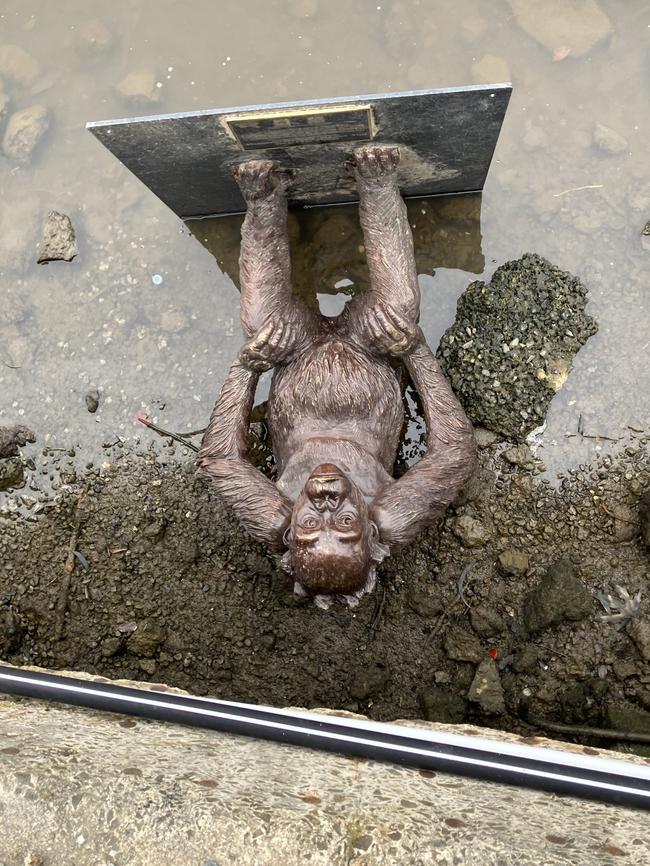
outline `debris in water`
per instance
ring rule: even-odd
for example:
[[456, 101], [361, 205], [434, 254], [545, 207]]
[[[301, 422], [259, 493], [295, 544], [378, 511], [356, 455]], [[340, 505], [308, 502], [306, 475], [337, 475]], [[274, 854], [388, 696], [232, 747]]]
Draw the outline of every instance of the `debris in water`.
[[618, 631], [630, 620], [639, 615], [642, 592], [638, 591], [635, 596], [631, 596], [625, 587], [618, 585], [614, 585], [618, 594], [618, 598], [611, 594], [607, 594], [600, 591], [594, 594], [596, 598], [601, 604], [607, 613], [599, 615], [598, 619], [603, 622], [608, 622], [615, 625]]

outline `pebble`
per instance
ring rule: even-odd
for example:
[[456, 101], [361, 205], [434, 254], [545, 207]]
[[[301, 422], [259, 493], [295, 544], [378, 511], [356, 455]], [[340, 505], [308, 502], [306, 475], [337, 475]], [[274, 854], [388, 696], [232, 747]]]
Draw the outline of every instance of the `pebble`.
[[594, 145], [602, 152], [608, 155], [616, 155], [627, 151], [629, 146], [627, 140], [620, 134], [614, 130], [602, 124], [598, 123], [594, 126], [593, 139]]
[[129, 637], [126, 644], [128, 651], [134, 655], [149, 658], [153, 657], [160, 645], [165, 639], [165, 632], [157, 623], [152, 620], [145, 620], [138, 624], [137, 628]]
[[113, 45], [113, 35], [107, 26], [100, 19], [89, 19], [80, 24], [77, 28], [76, 34], [78, 43], [82, 48], [93, 52], [102, 53], [108, 50]]
[[78, 253], [75, 232], [69, 217], [57, 211], [51, 210], [48, 215], [43, 231], [42, 243], [37, 262], [43, 264], [52, 261], [72, 261]]
[[528, 445], [522, 443], [507, 449], [501, 454], [502, 458], [512, 465], [527, 469], [533, 469], [535, 465], [535, 459]]
[[637, 514], [628, 506], [622, 503], [613, 503], [609, 509], [613, 519], [613, 529], [614, 537], [617, 542], [628, 542], [635, 538], [638, 533], [639, 527], [639, 522]]
[[5, 459], [0, 459], [0, 491], [4, 491], [22, 485], [24, 478], [24, 471], [22, 462], [19, 457], [10, 457]]
[[160, 89], [156, 87], [156, 77], [152, 71], [143, 70], [130, 73], [125, 78], [121, 80], [117, 86], [117, 90], [120, 96], [133, 102], [140, 103], [154, 103], [159, 101], [160, 97]]
[[529, 567], [529, 559], [526, 554], [513, 548], [508, 548], [498, 555], [498, 563], [500, 571], [505, 575], [516, 576], [521, 576], [525, 575]]
[[490, 540], [491, 534], [488, 528], [480, 521], [468, 515], [463, 515], [455, 519], [453, 526], [453, 530], [466, 548], [471, 548], [482, 547]]
[[420, 616], [427, 619], [431, 619], [441, 613], [443, 608], [442, 604], [439, 599], [431, 596], [424, 590], [412, 585], [407, 592], [407, 602], [410, 608]]
[[459, 695], [437, 685], [432, 685], [422, 690], [419, 694], [419, 701], [425, 719], [429, 721], [435, 721], [443, 723], [458, 723], [464, 720], [467, 710], [467, 702]]
[[475, 632], [484, 638], [497, 636], [503, 630], [504, 626], [503, 621], [496, 611], [491, 607], [486, 604], [480, 603], [470, 609], [470, 619], [471, 625]]
[[30, 162], [34, 151], [43, 137], [49, 126], [49, 118], [47, 109], [42, 105], [34, 105], [13, 114], [8, 121], [3, 140], [3, 152], [9, 158], [22, 163]]
[[84, 397], [85, 404], [87, 409], [89, 413], [94, 414], [97, 410], [99, 406], [100, 395], [98, 389], [92, 389], [87, 392]]
[[590, 53], [597, 45], [610, 38], [614, 31], [612, 22], [595, 0], [546, 0], [542, 3], [535, 3], [528, 0], [508, 0], [517, 22], [524, 32], [558, 58], [569, 55], [574, 58], [582, 57]]
[[352, 697], [358, 700], [364, 700], [383, 691], [387, 681], [387, 674], [384, 668], [375, 663], [356, 672], [350, 685], [350, 693]]
[[444, 647], [446, 652], [450, 659], [457, 661], [462, 661], [478, 663], [484, 658], [485, 654], [480, 642], [471, 632], [461, 627], [452, 627], [446, 631], [444, 638]]
[[479, 449], [484, 449], [489, 447], [499, 440], [498, 434], [483, 427], [478, 426], [474, 428], [474, 436], [476, 444]]
[[495, 715], [503, 714], [506, 710], [503, 689], [495, 661], [487, 656], [478, 666], [468, 693], [468, 698], [471, 702], [478, 703], [483, 711], [488, 714]]
[[36, 59], [20, 46], [12, 44], [0, 45], [0, 76], [23, 86], [29, 86], [36, 80], [40, 73], [41, 69], [40, 65]]

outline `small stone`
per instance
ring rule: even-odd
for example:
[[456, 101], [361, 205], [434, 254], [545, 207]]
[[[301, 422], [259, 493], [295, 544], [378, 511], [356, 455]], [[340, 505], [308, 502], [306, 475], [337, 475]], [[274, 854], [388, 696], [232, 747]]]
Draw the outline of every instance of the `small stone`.
[[52, 261], [72, 261], [78, 253], [75, 232], [70, 219], [67, 215], [51, 210], [48, 215], [43, 231], [43, 236], [40, 253], [37, 262], [43, 264]]
[[612, 129], [601, 124], [597, 123], [594, 128], [593, 137], [594, 145], [602, 152], [608, 155], [616, 155], [627, 151], [629, 146], [627, 140], [621, 135]]
[[0, 76], [23, 86], [30, 86], [39, 75], [41, 70], [40, 64], [24, 49], [20, 46], [11, 44], [0, 45]]
[[451, 660], [478, 663], [484, 658], [485, 654], [480, 642], [474, 634], [461, 627], [452, 627], [444, 634], [444, 647], [447, 654]]
[[152, 620], [145, 620], [138, 624], [137, 628], [129, 637], [126, 644], [128, 651], [134, 655], [149, 658], [153, 657], [160, 645], [165, 639], [165, 632], [157, 623]]
[[650, 620], [645, 618], [641, 619], [630, 619], [626, 627], [626, 632], [636, 646], [641, 656], [645, 661], [650, 662]]
[[387, 674], [385, 669], [376, 664], [373, 664], [356, 672], [350, 685], [350, 693], [352, 697], [358, 700], [364, 700], [383, 691], [387, 681]]
[[111, 658], [118, 654], [118, 653], [122, 647], [122, 639], [117, 637], [108, 637], [103, 640], [100, 645], [100, 652], [103, 658]]
[[650, 236], [650, 221], [646, 222], [642, 230], [641, 234], [645, 237], [646, 237]]
[[528, 674], [532, 673], [537, 669], [540, 656], [539, 649], [532, 644], [527, 644], [522, 649], [515, 653], [512, 663], [512, 669], [517, 673], [521, 674], [523, 673]]
[[470, 619], [471, 625], [475, 632], [484, 638], [497, 636], [504, 629], [503, 619], [489, 606], [485, 604], [478, 604], [470, 609]]
[[478, 520], [468, 515], [463, 515], [455, 519], [453, 526], [453, 530], [466, 548], [474, 548], [484, 546], [490, 539], [491, 534], [488, 528]]
[[135, 103], [154, 103], [160, 100], [160, 89], [156, 87], [156, 78], [153, 72], [144, 70], [128, 74], [117, 86], [118, 93], [123, 97]]
[[518, 24], [529, 36], [540, 44], [556, 57], [569, 55], [574, 58], [584, 57], [602, 42], [610, 38], [613, 32], [613, 23], [595, 0], [547, 0], [543, 3], [534, 3], [529, 0], [510, 0], [510, 5]]
[[441, 613], [443, 607], [440, 601], [419, 587], [411, 586], [407, 593], [407, 602], [410, 608], [420, 616], [427, 619], [431, 619]]
[[19, 449], [28, 443], [32, 443], [36, 441], [35, 434], [27, 427], [23, 425], [17, 425], [10, 427], [0, 427], [0, 458], [14, 457], [19, 455]]
[[42, 105], [34, 105], [13, 114], [8, 121], [3, 140], [3, 151], [8, 158], [23, 163], [29, 162], [35, 150], [48, 128], [49, 124], [48, 110]]
[[645, 546], [650, 550], [650, 490], [640, 499], [638, 507], [638, 511], [640, 523], [641, 537]]
[[498, 441], [498, 435], [492, 431], [479, 426], [474, 428], [474, 436], [476, 444], [479, 449], [484, 449], [489, 447]]
[[505, 713], [505, 705], [503, 689], [495, 661], [488, 656], [479, 664], [467, 696], [471, 702], [478, 703], [485, 713], [497, 715]]
[[467, 710], [467, 703], [460, 695], [436, 685], [423, 689], [419, 694], [419, 701], [425, 720], [443, 723], [459, 723], [464, 720]]
[[100, 394], [97, 389], [92, 389], [86, 393], [84, 397], [85, 404], [88, 412], [94, 414], [97, 410], [99, 406]]
[[21, 624], [13, 609], [9, 608], [0, 614], [0, 657], [5, 658], [9, 655], [19, 650], [24, 633], [24, 629]]
[[528, 445], [523, 443], [506, 449], [502, 454], [503, 459], [512, 465], [527, 469], [533, 469], [535, 465], [534, 457]]
[[472, 78], [475, 83], [482, 83], [489, 84], [504, 83], [510, 81], [511, 76], [509, 66], [505, 58], [486, 53], [479, 61], [472, 64]]
[[139, 668], [145, 673], [149, 675], [154, 675], [156, 668], [156, 661], [152, 659], [143, 659], [138, 662]]
[[113, 44], [113, 35], [106, 25], [100, 19], [90, 19], [81, 23], [77, 28], [77, 36], [78, 44], [84, 49], [94, 53], [102, 53], [108, 50]]
[[498, 563], [500, 571], [505, 575], [512, 576], [521, 576], [525, 575], [529, 567], [529, 559], [526, 554], [513, 548], [508, 548], [498, 555]]
[[173, 308], [162, 312], [160, 320], [160, 327], [162, 331], [173, 333], [179, 333], [185, 329], [189, 323], [188, 317], [183, 311]]
[[614, 537], [617, 542], [628, 542], [635, 538], [639, 529], [639, 522], [638, 517], [632, 509], [623, 503], [615, 503], [610, 506], [609, 510], [613, 518], [613, 529]]
[[19, 457], [12, 457], [0, 460], [0, 491], [5, 491], [22, 485], [24, 481], [24, 471], [22, 462]]
[[566, 560], [560, 560], [551, 566], [536, 588], [524, 600], [524, 623], [529, 633], [534, 633], [565, 621], [578, 621], [589, 615], [593, 609], [593, 598], [587, 589], [575, 575], [571, 563]]

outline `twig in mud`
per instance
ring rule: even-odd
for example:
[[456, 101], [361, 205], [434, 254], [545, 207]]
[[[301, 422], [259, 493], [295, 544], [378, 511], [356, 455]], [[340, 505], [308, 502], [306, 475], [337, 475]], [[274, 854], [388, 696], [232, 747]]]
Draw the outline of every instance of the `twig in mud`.
[[178, 435], [183, 438], [190, 438], [199, 435], [203, 435], [206, 431], [208, 427], [200, 429], [186, 432], [187, 433], [179, 433]]
[[650, 734], [631, 732], [618, 731], [611, 729], [602, 729], [585, 726], [575, 726], [557, 723], [542, 719], [532, 722], [537, 726], [548, 730], [571, 735], [631, 742], [650, 743]]
[[134, 413], [135, 420], [162, 436], [170, 438], [198, 453], [199, 448], [192, 443], [185, 440], [184, 436], [195, 435], [194, 433], [180, 434], [165, 430], [165, 429], [158, 426], [140, 412]]
[[559, 197], [572, 192], [586, 190], [603, 188], [605, 186], [602, 184], [596, 184], [594, 185], [587, 185], [574, 188], [570, 188], [562, 191], [553, 195], [553, 197]]
[[465, 599], [464, 592], [466, 579], [471, 570], [475, 567], [476, 563], [474, 561], [466, 565], [459, 578], [457, 586], [458, 592], [458, 596], [468, 609], [471, 607], [470, 603]]
[[66, 561], [64, 567], [64, 574], [60, 585], [59, 592], [55, 608], [54, 640], [58, 640], [62, 639], [66, 611], [68, 607], [69, 594], [72, 574], [74, 570], [76, 558], [75, 553], [80, 531], [81, 517], [78, 511], [68, 547], [68, 551]]
[[550, 654], [558, 655], [568, 660], [571, 660], [571, 656], [558, 650], [540, 643], [532, 644]]

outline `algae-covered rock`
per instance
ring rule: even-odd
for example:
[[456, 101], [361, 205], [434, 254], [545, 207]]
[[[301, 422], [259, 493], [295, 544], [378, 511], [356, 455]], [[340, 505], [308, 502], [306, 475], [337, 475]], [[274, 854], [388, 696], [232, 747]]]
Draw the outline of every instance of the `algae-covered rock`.
[[585, 313], [587, 290], [578, 278], [554, 266], [540, 256], [528, 253], [518, 260], [505, 263], [494, 274], [490, 282], [476, 281], [470, 284], [458, 301], [456, 320], [443, 336], [438, 351], [438, 358], [456, 393], [473, 423], [481, 425], [515, 441], [522, 441], [530, 431], [542, 423], [552, 398], [567, 378], [573, 357], [590, 336], [597, 332], [596, 320]]
[[566, 560], [561, 560], [552, 565], [545, 576], [538, 585], [526, 598], [524, 604], [524, 622], [529, 633], [534, 633], [565, 621], [577, 621], [589, 615], [593, 607], [593, 598], [585, 586], [575, 575], [571, 563]]

